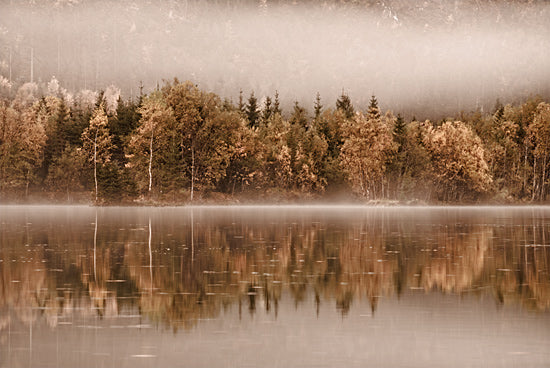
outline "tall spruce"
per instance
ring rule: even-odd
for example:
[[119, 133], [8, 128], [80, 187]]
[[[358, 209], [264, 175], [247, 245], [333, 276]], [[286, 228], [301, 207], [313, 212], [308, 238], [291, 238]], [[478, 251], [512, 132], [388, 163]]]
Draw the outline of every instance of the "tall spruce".
[[367, 109], [368, 118], [377, 120], [380, 119], [380, 111], [376, 97], [373, 94], [369, 103], [368, 111]]
[[270, 117], [273, 113], [273, 109], [271, 97], [267, 96], [266, 98], [262, 112], [262, 122], [266, 125]]
[[400, 113], [399, 115], [398, 113], [395, 123], [393, 131], [395, 141], [399, 146], [398, 150], [401, 151], [406, 139], [406, 125], [404, 120]]
[[239, 96], [238, 109], [240, 112], [244, 114], [245, 112], [245, 106], [244, 101], [242, 88], [239, 92]]
[[259, 123], [259, 112], [257, 103], [257, 99], [254, 94], [254, 92], [252, 92], [248, 100], [245, 111], [249, 124], [250, 127], [257, 127]]
[[274, 99], [273, 110], [273, 114], [282, 114], [282, 109], [281, 111], [280, 105], [279, 94], [277, 90], [275, 93]]
[[337, 99], [336, 104], [336, 109], [342, 111], [342, 112], [346, 118], [347, 119], [352, 119], [355, 113], [353, 105], [352, 105], [350, 97], [343, 90], [341, 96]]
[[322, 110], [323, 106], [321, 103], [321, 99], [320, 94], [321, 93], [317, 92], [315, 101], [314, 106], [314, 118], [317, 119], [320, 117]]

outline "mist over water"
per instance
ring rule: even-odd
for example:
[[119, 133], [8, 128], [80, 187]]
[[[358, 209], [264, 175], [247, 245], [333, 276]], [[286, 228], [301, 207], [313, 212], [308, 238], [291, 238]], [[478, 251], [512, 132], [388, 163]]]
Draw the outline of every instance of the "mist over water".
[[550, 82], [550, 6], [544, 2], [494, 2], [444, 1], [409, 2], [396, 0], [373, 3], [365, 1], [353, 6], [322, 2], [306, 2], [293, 5], [282, 2], [204, 2], [196, 1], [46, 2], [33, 5], [19, 2], [4, 3], [0, 18], [0, 74], [19, 84], [32, 79], [47, 82], [54, 74], [69, 91], [84, 89], [102, 89], [112, 83], [121, 87], [126, 97], [137, 95], [139, 83], [143, 81], [146, 93], [166, 79], [192, 80], [201, 87], [237, 101], [240, 88], [247, 97], [252, 90], [260, 98], [278, 92], [286, 105], [297, 100], [309, 108], [319, 91], [326, 108], [332, 105], [342, 90], [351, 95], [355, 107], [365, 107], [371, 95], [376, 95], [383, 109], [448, 113], [479, 108], [490, 110], [498, 97], [503, 102], [517, 101], [534, 94], [548, 95]]

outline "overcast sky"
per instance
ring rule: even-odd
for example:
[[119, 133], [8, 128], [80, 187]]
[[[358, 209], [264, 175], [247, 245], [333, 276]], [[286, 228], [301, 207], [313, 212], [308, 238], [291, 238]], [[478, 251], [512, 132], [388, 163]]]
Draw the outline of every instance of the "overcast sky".
[[298, 100], [310, 109], [317, 91], [328, 107], [343, 90], [350, 94], [356, 106], [364, 106], [374, 93], [384, 107], [400, 111], [428, 106], [434, 111], [455, 111], [479, 107], [492, 108], [497, 97], [506, 102], [533, 94], [550, 92], [550, 7], [543, 2], [511, 4], [500, 2], [479, 6], [479, 2], [431, 0], [423, 3], [396, 1], [378, 2], [375, 6], [316, 5], [273, 5], [268, 1], [249, 2], [251, 6], [189, 1], [96, 1], [41, 5], [4, 4], [5, 11], [0, 14], [0, 74], [21, 83], [30, 79], [32, 61], [34, 81], [48, 81], [54, 74], [68, 90], [104, 88], [111, 83], [119, 85], [126, 96], [137, 93], [139, 81], [143, 81], [147, 91], [165, 79], [191, 80], [203, 88], [236, 100], [240, 88], [247, 95], [252, 91], [261, 98], [278, 92], [286, 103]]

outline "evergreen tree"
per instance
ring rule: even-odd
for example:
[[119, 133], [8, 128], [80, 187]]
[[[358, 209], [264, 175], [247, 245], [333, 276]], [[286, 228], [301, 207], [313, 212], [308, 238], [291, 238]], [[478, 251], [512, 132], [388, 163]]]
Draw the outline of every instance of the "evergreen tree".
[[367, 113], [369, 119], [376, 119], [374, 120], [380, 119], [380, 111], [376, 97], [372, 95], [369, 105]]
[[282, 114], [282, 111], [280, 107], [279, 94], [277, 90], [275, 93], [274, 99], [273, 110], [273, 114]]
[[119, 96], [117, 104], [116, 114], [108, 118], [108, 128], [113, 140], [112, 142], [114, 146], [112, 159], [122, 167], [126, 164], [127, 160], [125, 157], [124, 148], [129, 136], [137, 126], [140, 118], [140, 114], [138, 110], [139, 105], [138, 105], [131, 100], [125, 102]]
[[245, 108], [243, 96], [243, 93], [242, 88], [239, 92], [239, 97], [238, 110], [243, 114], [245, 114]]
[[43, 160], [39, 175], [43, 180], [47, 176], [50, 165], [55, 158], [60, 156], [64, 149], [66, 144], [66, 137], [65, 130], [69, 122], [70, 112], [63, 99], [51, 96], [48, 96], [41, 99], [37, 104], [35, 108], [36, 119], [40, 120], [45, 129], [46, 137], [47, 137]]
[[320, 93], [318, 92], [317, 91], [314, 107], [314, 118], [317, 119], [320, 117], [322, 110], [323, 106], [321, 103]]
[[262, 113], [262, 122], [266, 125], [270, 117], [273, 113], [273, 110], [271, 98], [268, 96], [266, 99]]
[[342, 95], [337, 99], [336, 104], [336, 109], [342, 111], [342, 112], [346, 118], [347, 119], [352, 119], [355, 113], [353, 105], [352, 105], [350, 97], [343, 91], [342, 90]]
[[82, 189], [82, 185], [81, 181], [82, 177], [82, 171], [84, 167], [83, 155], [79, 154], [79, 149], [71, 146], [68, 143], [61, 155], [55, 158], [49, 168], [48, 175], [46, 181], [47, 184], [50, 189], [58, 192], [62, 190], [66, 193], [68, 202], [71, 202], [71, 193], [76, 191]]
[[500, 105], [501, 106], [497, 108], [493, 116], [493, 121], [495, 126], [499, 126], [503, 121], [504, 113], [504, 106]]
[[395, 123], [393, 131], [394, 137], [395, 142], [399, 145], [399, 149], [397, 150], [401, 151], [406, 139], [406, 125], [403, 118], [400, 114], [398, 114]]
[[252, 92], [248, 100], [245, 111], [249, 124], [250, 127], [257, 127], [259, 123], [259, 113], [257, 103], [257, 99], [254, 95], [254, 92]]
[[298, 101], [295, 101], [294, 108], [292, 116], [291, 114], [290, 123], [293, 125], [298, 125], [307, 130], [309, 125], [307, 115], [307, 111], [299, 105]]

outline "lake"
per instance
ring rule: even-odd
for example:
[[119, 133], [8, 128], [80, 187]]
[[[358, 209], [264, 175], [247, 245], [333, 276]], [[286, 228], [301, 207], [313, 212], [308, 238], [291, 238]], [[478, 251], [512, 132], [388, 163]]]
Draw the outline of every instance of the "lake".
[[0, 206], [0, 367], [465, 367], [549, 367], [550, 359], [550, 207], [344, 207], [334, 206], [130, 208], [107, 208], [56, 206]]

